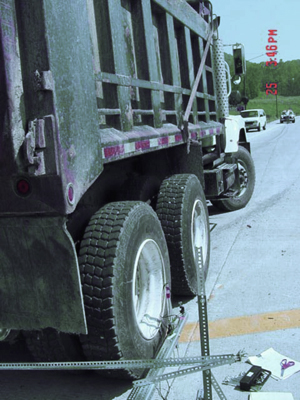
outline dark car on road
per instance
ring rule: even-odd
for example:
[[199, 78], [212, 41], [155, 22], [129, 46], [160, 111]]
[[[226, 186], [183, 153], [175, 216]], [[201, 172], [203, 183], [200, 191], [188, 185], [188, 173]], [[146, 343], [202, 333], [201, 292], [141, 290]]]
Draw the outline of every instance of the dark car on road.
[[295, 115], [293, 111], [291, 110], [283, 110], [280, 117], [280, 123], [287, 122], [291, 122], [295, 123]]

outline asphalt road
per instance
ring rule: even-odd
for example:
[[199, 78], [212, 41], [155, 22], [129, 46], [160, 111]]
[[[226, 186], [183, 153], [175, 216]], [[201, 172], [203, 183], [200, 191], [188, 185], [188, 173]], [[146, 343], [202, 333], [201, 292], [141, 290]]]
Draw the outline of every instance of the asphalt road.
[[[256, 355], [272, 347], [278, 352], [300, 362], [299, 333], [300, 322], [299, 267], [299, 246], [300, 230], [299, 197], [300, 187], [299, 126], [300, 122], [297, 118], [295, 124], [281, 124], [275, 121], [267, 126], [267, 130], [262, 132], [250, 131], [248, 135], [256, 168], [256, 187], [251, 201], [245, 209], [230, 213], [219, 213], [213, 206], [209, 207], [212, 230], [211, 235], [211, 244], [212, 254], [206, 289], [208, 300], [208, 314], [210, 330], [210, 354], [235, 354], [242, 349], [250, 356]], [[197, 305], [194, 299], [186, 307], [189, 313], [189, 323], [183, 332], [181, 345], [183, 356], [200, 355], [197, 321]], [[227, 377], [231, 378], [249, 370], [251, 366], [245, 362], [218, 368], [213, 371], [226, 397], [231, 400], [246, 400], [249, 395], [221, 382]], [[168, 400], [177, 400], [181, 392], [184, 399], [195, 399], [197, 390], [202, 387], [201, 374], [178, 379], [174, 382]], [[299, 383], [299, 373], [285, 380], [277, 381], [270, 378], [261, 390], [268, 392], [291, 392], [296, 400], [300, 400]]]
[[[283, 313], [299, 310], [299, 242], [300, 232], [299, 199], [300, 181], [299, 131], [300, 119], [294, 124], [281, 124], [274, 122], [268, 125], [266, 131], [248, 133], [256, 169], [256, 186], [252, 200], [245, 209], [230, 213], [221, 213], [210, 205], [211, 240], [212, 252], [210, 269], [207, 280], [206, 291], [208, 299], [208, 315], [211, 327], [215, 323], [217, 333], [211, 336], [210, 346], [212, 354], [235, 353], [243, 348], [248, 354], [254, 355], [271, 347], [300, 361], [299, 334], [300, 318], [293, 326], [288, 325], [288, 318], [284, 318], [283, 326], [276, 325], [276, 320]], [[126, 399], [131, 387], [128, 382], [104, 379], [95, 373], [86, 372], [82, 373], [21, 371], [1, 371], [0, 386], [0, 397], [6, 400], [76, 400], [96, 400]], [[179, 346], [179, 356], [200, 355], [199, 338], [197, 334], [198, 308], [195, 300], [184, 300], [184, 305], [189, 314], [189, 319]], [[172, 383], [168, 399], [174, 400], [196, 399], [197, 390], [202, 387], [201, 374], [178, 379]], [[0, 343], [0, 361], [30, 361], [30, 356], [21, 342], [9, 347], [4, 343]], [[300, 393], [297, 398], [298, 376], [294, 376], [280, 383], [269, 379], [265, 387], [267, 391], [289, 391], [293, 393], [295, 400], [300, 400]], [[220, 385], [225, 376], [232, 376], [251, 367], [243, 362], [232, 366], [216, 369], [214, 373]], [[271, 315], [270, 319], [275, 319], [272, 329], [258, 323], [253, 332], [246, 323], [250, 318], [254, 319], [262, 315]], [[235, 390], [230, 386], [221, 385], [228, 399], [233, 400], [247, 399], [247, 394]], [[166, 391], [163, 386], [162, 391], [166, 399]], [[223, 323], [225, 330], [221, 330]]]

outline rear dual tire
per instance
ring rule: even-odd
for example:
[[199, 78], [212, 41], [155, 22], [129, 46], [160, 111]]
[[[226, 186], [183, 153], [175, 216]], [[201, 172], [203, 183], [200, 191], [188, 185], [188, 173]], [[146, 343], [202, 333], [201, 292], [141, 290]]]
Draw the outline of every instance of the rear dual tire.
[[197, 249], [202, 247], [203, 270], [206, 278], [208, 270], [210, 254], [210, 238], [208, 214], [205, 196], [199, 180], [195, 175], [189, 174], [178, 174], [164, 180], [161, 186], [158, 197], [156, 211], [162, 225], [168, 245], [171, 265], [172, 291], [174, 294], [191, 296], [198, 293], [197, 278]]
[[[79, 361], [83, 359], [92, 360], [150, 359], [155, 357], [165, 338], [169, 323], [169, 316], [171, 311], [170, 296], [171, 285], [169, 256], [166, 242], [159, 220], [150, 206], [140, 201], [109, 203], [99, 210], [91, 219], [85, 231], [80, 247], [79, 262], [88, 330], [88, 335], [70, 335], [51, 329], [25, 333], [27, 344], [36, 361]], [[113, 372], [108, 371], [102, 372], [111, 377], [138, 378], [144, 374], [144, 370], [135, 369]]]
[[[108, 204], [102, 208], [94, 215], [86, 229], [81, 245], [79, 260], [88, 330], [88, 335], [82, 335], [81, 340], [83, 351], [88, 360], [148, 359], [155, 357], [165, 338], [168, 325], [168, 318], [170, 311], [170, 267], [167, 246], [161, 226], [155, 212], [147, 204], [140, 202], [120, 202]], [[122, 377], [140, 378], [143, 374], [143, 370], [128, 370]], [[112, 372], [111, 376], [120, 375]]]
[[38, 331], [33, 331], [23, 332], [26, 342], [26, 344], [30, 352], [36, 361], [41, 362], [57, 362], [80, 361], [84, 360], [83, 354], [78, 336], [56, 331], [56, 329], [48, 328]]

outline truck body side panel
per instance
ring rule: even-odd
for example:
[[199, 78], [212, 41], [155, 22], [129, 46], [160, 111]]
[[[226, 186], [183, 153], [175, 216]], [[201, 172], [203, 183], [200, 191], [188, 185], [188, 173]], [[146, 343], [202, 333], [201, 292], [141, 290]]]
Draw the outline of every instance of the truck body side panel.
[[86, 0], [78, 0], [68, 3], [68, 7], [59, 0], [44, 1], [46, 27], [50, 66], [55, 85], [54, 98], [55, 109], [58, 123], [59, 137], [58, 147], [64, 187], [71, 183], [74, 187], [75, 202], [73, 202], [73, 210], [77, 201], [95, 179], [100, 173], [102, 169], [101, 149], [96, 102], [96, 95], [93, 65], [94, 64], [90, 36]]
[[22, 114], [24, 105], [23, 100], [23, 89], [18, 39], [15, 13], [14, 0], [0, 1], [0, 171], [4, 171], [8, 175], [17, 171], [17, 161], [20, 148], [24, 140], [25, 134], [22, 122]]
[[[54, 211], [64, 214], [72, 212], [82, 195], [102, 171], [101, 143], [98, 121], [92, 50], [86, 0], [71, 1], [67, 9], [61, 1], [32, 1], [6, 0], [1, 3], [1, 9], [5, 11], [1, 20], [1, 86], [4, 90], [1, 100], [2, 109], [0, 121], [3, 128], [0, 137], [6, 155], [1, 159], [0, 177], [5, 180], [9, 174], [11, 179], [10, 187], [14, 187], [17, 176], [27, 176], [31, 185], [31, 201], [24, 207], [23, 200], [19, 198], [19, 207], [13, 209], [12, 204], [17, 203], [11, 198], [16, 195], [8, 187], [7, 198], [0, 201], [0, 213], [18, 213], [19, 209], [27, 212]], [[52, 119], [51, 131], [44, 127], [48, 124], [47, 120]], [[49, 184], [49, 178], [54, 180], [55, 185]], [[48, 180], [48, 184], [40, 183]]]
[[189, 119], [188, 138], [182, 136], [183, 117], [202, 58], [211, 27], [185, 0], [147, 0], [143, 1], [119, 0], [102, 1], [88, 2], [90, 11], [92, 32], [94, 57], [98, 62], [98, 67], [95, 72], [97, 87], [101, 89], [97, 93], [97, 100], [100, 123], [103, 162], [105, 163], [172, 146], [180, 145], [189, 140], [200, 140], [224, 133], [222, 125], [218, 122], [211, 50], [209, 50]]

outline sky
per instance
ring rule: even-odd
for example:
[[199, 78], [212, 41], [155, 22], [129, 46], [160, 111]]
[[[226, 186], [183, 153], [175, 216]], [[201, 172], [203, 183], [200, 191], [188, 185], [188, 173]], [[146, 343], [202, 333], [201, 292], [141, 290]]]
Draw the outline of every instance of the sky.
[[[270, 57], [266, 56], [266, 46], [273, 43], [268, 43], [268, 30], [273, 30], [277, 29], [278, 50], [277, 61], [281, 60], [286, 61], [300, 59], [300, 0], [211, 0], [213, 7], [213, 13], [221, 17], [219, 29], [219, 37], [225, 44], [244, 43], [246, 60], [250, 60], [257, 63], [268, 61]], [[223, 50], [227, 53], [232, 54], [232, 48], [225, 46]]]

